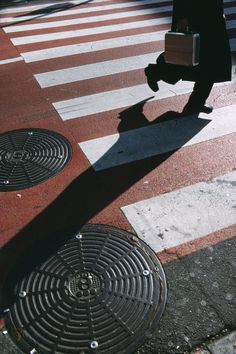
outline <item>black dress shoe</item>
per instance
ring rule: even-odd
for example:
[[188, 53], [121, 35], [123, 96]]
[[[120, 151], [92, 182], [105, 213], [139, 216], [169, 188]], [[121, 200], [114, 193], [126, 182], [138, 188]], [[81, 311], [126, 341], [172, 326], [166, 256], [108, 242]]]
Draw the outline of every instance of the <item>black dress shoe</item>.
[[212, 113], [213, 109], [213, 107], [209, 105], [205, 104], [205, 105], [198, 106], [194, 105], [189, 105], [187, 104], [184, 108], [182, 112], [183, 114], [188, 115], [193, 114], [204, 113], [208, 114]]
[[152, 91], [157, 92], [159, 89], [157, 82], [157, 80], [153, 78], [151, 71], [149, 67], [146, 67], [144, 70], [145, 74], [147, 78], [147, 83], [149, 87], [150, 87]]

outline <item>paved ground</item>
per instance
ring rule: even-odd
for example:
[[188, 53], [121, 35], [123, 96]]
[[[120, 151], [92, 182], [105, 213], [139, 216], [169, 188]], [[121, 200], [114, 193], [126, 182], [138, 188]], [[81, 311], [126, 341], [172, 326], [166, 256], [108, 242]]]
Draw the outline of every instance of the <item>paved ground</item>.
[[[235, 111], [236, 88], [234, 81], [215, 86], [209, 99], [216, 109], [210, 116], [202, 114], [198, 117], [180, 117], [179, 113], [188, 99], [193, 83], [180, 82], [174, 86], [161, 83], [156, 95], [146, 85], [143, 68], [163, 50], [164, 33], [169, 29], [172, 5], [172, 1], [126, 1], [98, 0], [79, 5], [82, 1], [61, 1], [22, 1], [17, 7], [2, 6], [0, 40], [4, 49], [0, 55], [0, 132], [23, 128], [41, 128], [55, 131], [66, 137], [72, 146], [73, 154], [71, 161], [59, 175], [32, 188], [10, 192], [2, 192], [0, 196], [1, 252], [2, 285], [10, 267], [20, 261], [28, 244], [40, 242], [56, 231], [80, 224], [95, 223], [112, 225], [135, 233], [152, 247], [163, 264], [168, 284], [168, 301], [160, 326], [144, 346], [139, 349], [139, 353], [209, 353], [235, 353], [236, 305], [236, 265], [235, 261], [236, 235], [235, 186], [236, 180]], [[236, 1], [224, 1], [233, 60], [235, 65]], [[7, 335], [1, 334], [2, 353], [19, 353]]]

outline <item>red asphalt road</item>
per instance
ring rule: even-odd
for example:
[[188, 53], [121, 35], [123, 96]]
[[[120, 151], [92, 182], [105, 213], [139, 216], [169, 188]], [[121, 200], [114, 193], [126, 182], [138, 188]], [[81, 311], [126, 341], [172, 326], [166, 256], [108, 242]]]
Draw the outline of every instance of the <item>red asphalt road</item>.
[[[55, 131], [65, 136], [71, 144], [73, 149], [72, 159], [65, 169], [57, 176], [32, 188], [0, 194], [0, 218], [1, 231], [0, 242], [5, 255], [4, 260], [13, 258], [29, 237], [35, 232], [39, 236], [43, 233], [47, 234], [64, 226], [85, 223], [109, 224], [133, 232], [132, 228], [120, 209], [122, 206], [168, 192], [222, 175], [236, 168], [236, 144], [235, 133], [181, 149], [174, 153], [168, 153], [141, 161], [95, 173], [77, 143], [90, 139], [116, 133], [120, 126], [119, 109], [63, 122], [51, 103], [63, 100], [85, 95], [102, 92], [107, 88], [111, 90], [145, 83], [144, 70], [137, 70], [79, 82], [43, 89], [42, 90], [32, 74], [69, 67], [91, 63], [125, 57], [128, 51], [130, 56], [161, 50], [161, 44], [157, 42], [91, 53], [27, 64], [23, 61], [0, 65], [0, 133], [21, 128], [43, 128]], [[236, 225], [186, 244], [159, 254], [160, 261], [167, 262], [213, 244], [236, 235]], [[122, 129], [128, 130], [160, 120], [164, 113], [170, 110], [181, 111], [190, 94], [184, 94], [173, 97], [146, 103], [143, 112], [148, 121], [144, 123], [136, 122]], [[77, 43], [79, 38], [74, 38], [14, 47], [7, 34], [0, 30], [0, 40], [4, 49], [0, 55], [0, 60], [18, 57], [23, 52], [50, 47]], [[209, 100], [217, 108], [236, 103], [236, 93], [235, 84], [224, 88], [224, 96], [220, 87], [214, 88]], [[88, 24], [40, 31], [44, 33], [82, 28], [89, 28], [96, 25]], [[105, 38], [111, 38], [109, 34], [79, 37], [80, 43]], [[127, 35], [148, 32], [150, 27], [125, 31], [121, 35]], [[48, 21], [45, 17], [29, 23]], [[144, 19], [155, 18], [156, 15], [144, 16]], [[135, 21], [134, 17], [119, 21]], [[166, 30], [169, 26], [163, 25], [157, 27]], [[229, 31], [231, 36], [235, 37], [235, 31]], [[14, 39], [23, 33], [14, 33]], [[120, 12], [112, 10], [103, 13], [111, 13]], [[113, 21], [106, 21], [106, 25], [115, 23]], [[36, 31], [30, 31], [25, 35], [31, 35]], [[120, 36], [120, 33], [112, 33], [112, 36]], [[152, 31], [156, 30], [157, 26], [153, 26]], [[97, 22], [96, 26], [105, 24]], [[113, 0], [103, 4], [113, 3]], [[70, 15], [66, 18], [76, 18]], [[148, 179], [148, 185], [144, 183]]]

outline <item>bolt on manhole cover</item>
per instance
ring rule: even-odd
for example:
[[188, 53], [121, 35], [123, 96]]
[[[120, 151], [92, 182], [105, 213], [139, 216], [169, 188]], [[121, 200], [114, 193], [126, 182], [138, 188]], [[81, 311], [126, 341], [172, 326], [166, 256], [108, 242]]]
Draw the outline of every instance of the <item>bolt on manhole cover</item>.
[[4, 323], [10, 336], [23, 353], [49, 353], [64, 354], [73, 353], [77, 354], [92, 353], [110, 354], [117, 353], [132, 353], [140, 347], [147, 338], [151, 338], [152, 332], [156, 329], [165, 306], [167, 293], [166, 280], [161, 264], [153, 251], [141, 240], [126, 231], [103, 225], [86, 225], [73, 235], [52, 255], [28, 272], [24, 279], [17, 282], [14, 288], [14, 303], [5, 309]]
[[0, 191], [12, 191], [31, 187], [52, 177], [62, 170], [71, 158], [71, 146], [65, 138], [59, 134], [49, 130], [31, 128], [33, 129], [23, 129], [7, 132], [0, 134]]

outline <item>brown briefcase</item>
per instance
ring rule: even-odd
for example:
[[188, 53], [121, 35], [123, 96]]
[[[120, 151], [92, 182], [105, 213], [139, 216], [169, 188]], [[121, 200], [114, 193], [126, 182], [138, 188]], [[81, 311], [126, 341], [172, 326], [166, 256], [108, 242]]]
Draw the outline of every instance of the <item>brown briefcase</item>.
[[165, 34], [165, 59], [166, 63], [185, 66], [191, 67], [195, 66], [199, 64], [199, 58], [200, 36], [198, 33], [186, 33], [174, 32], [170, 31]]

